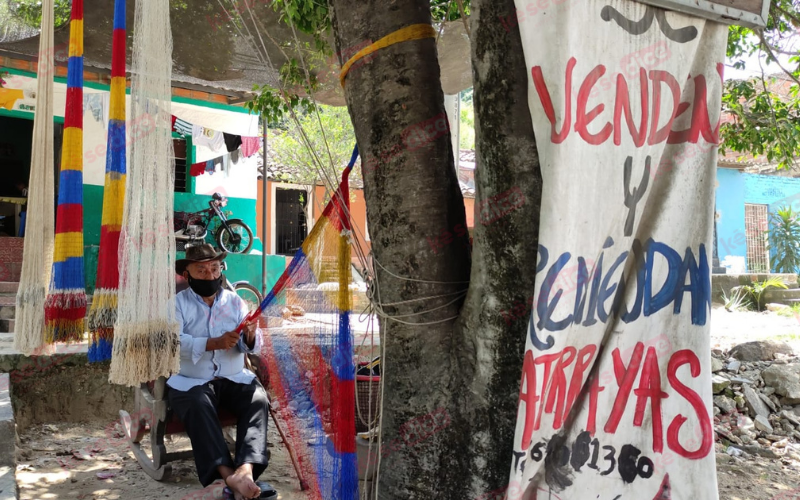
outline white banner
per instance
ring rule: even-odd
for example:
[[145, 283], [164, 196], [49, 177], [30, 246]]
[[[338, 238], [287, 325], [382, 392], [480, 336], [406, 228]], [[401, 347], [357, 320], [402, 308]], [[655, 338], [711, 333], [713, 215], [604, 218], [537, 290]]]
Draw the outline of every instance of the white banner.
[[508, 499], [619, 500], [717, 500], [709, 343], [710, 272], [716, 153], [727, 26], [625, 0], [516, 0], [517, 16], [502, 23], [520, 27], [530, 80], [529, 101], [544, 181], [538, 266], [521, 386], [511, 475]]

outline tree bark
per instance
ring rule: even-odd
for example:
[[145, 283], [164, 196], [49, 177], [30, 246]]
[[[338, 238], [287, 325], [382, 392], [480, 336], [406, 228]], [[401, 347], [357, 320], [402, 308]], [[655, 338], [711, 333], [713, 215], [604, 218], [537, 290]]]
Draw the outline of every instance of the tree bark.
[[[450, 354], [454, 347], [454, 326], [469, 282], [469, 238], [454, 235], [459, 225], [466, 234], [465, 209], [454, 166], [449, 132], [444, 132], [421, 147], [410, 150], [403, 141], [406, 129], [446, 115], [434, 38], [396, 43], [379, 51], [351, 69], [345, 82], [345, 94], [362, 158], [368, 221], [378, 284], [376, 298], [386, 313], [398, 320], [381, 319], [382, 371], [384, 390], [382, 426], [383, 454], [380, 470], [380, 498], [426, 499], [443, 498], [446, 490], [441, 487], [441, 448], [437, 434], [418, 442], [415, 420], [449, 405], [447, 389], [452, 370]], [[337, 49], [340, 54], [367, 40], [375, 41], [412, 24], [431, 24], [429, 0], [331, 0]]]
[[[538, 154], [527, 101], [528, 77], [518, 26], [510, 27], [500, 19], [515, 18], [514, 0], [472, 0], [470, 16], [476, 136], [476, 207], [470, 291], [461, 313], [457, 367], [451, 386], [454, 402], [468, 435], [465, 458], [469, 460], [466, 498], [475, 499], [489, 492], [497, 492], [507, 487], [511, 465], [522, 365], [535, 281], [542, 185]], [[521, 192], [522, 204], [502, 202], [516, 198]]]
[[[393, 319], [381, 318], [384, 389], [382, 431], [383, 448], [380, 475], [380, 499], [469, 499], [505, 485], [509, 474], [521, 368], [529, 308], [512, 312], [515, 305], [528, 303], [533, 291], [537, 246], [541, 178], [527, 103], [527, 78], [518, 31], [507, 31], [497, 16], [514, 14], [513, 0], [473, 0], [471, 22], [477, 145], [476, 206], [517, 186], [525, 201], [490, 223], [476, 212], [472, 263], [462, 196], [454, 166], [449, 133], [444, 133], [419, 148], [409, 149], [403, 142], [408, 128], [445, 114], [434, 38], [402, 42], [378, 51], [363, 63], [354, 65], [346, 77], [345, 94], [362, 158], [368, 218], [377, 280], [376, 300]], [[331, 0], [336, 43], [339, 54], [367, 40], [375, 41], [406, 26], [431, 22], [429, 0]], [[431, 435], [418, 427], [424, 416], [445, 409], [449, 423]]]

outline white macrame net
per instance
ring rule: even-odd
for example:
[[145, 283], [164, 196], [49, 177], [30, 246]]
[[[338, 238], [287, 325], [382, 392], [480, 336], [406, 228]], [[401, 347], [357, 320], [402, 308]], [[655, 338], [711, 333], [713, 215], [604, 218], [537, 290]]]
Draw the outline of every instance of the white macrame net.
[[137, 136], [129, 141], [129, 167], [120, 244], [120, 278], [118, 310], [109, 381], [116, 384], [134, 386], [179, 371], [179, 327], [176, 320], [174, 266], [176, 250], [173, 232], [173, 199], [174, 155], [171, 134], [171, 106], [172, 43], [168, 0], [136, 1], [136, 7], [132, 64], [131, 105], [130, 124], [139, 130]]
[[16, 313], [14, 347], [26, 356], [45, 348], [44, 335], [44, 302], [50, 283], [54, 245], [54, 132], [53, 118], [54, 34], [54, 0], [43, 0], [37, 81], [36, 107], [32, 140], [32, 156], [28, 191], [26, 229], [21, 277], [16, 299]]

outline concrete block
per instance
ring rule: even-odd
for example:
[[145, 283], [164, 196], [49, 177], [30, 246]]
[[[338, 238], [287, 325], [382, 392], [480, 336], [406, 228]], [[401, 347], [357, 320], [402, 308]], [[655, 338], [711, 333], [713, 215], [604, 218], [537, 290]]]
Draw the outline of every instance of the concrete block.
[[10, 396], [9, 374], [3, 372], [0, 376], [0, 466], [9, 466], [13, 469], [16, 465], [15, 454], [16, 433], [14, 416]]
[[18, 497], [17, 487], [15, 475], [15, 466], [0, 466], [0, 500], [16, 500]]

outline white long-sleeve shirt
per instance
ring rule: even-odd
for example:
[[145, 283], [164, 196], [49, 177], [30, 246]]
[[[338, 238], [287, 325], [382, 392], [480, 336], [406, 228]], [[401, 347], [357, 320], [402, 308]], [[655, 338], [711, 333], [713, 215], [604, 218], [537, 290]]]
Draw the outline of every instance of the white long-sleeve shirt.
[[233, 292], [223, 289], [218, 293], [212, 306], [208, 306], [199, 295], [189, 288], [176, 295], [177, 319], [180, 325], [180, 372], [168, 379], [167, 383], [171, 388], [182, 391], [187, 391], [193, 387], [204, 384], [217, 377], [222, 377], [238, 383], [249, 384], [256, 375], [244, 367], [244, 353], [259, 352], [261, 347], [261, 335], [257, 334], [253, 348], [249, 349], [242, 337], [233, 348], [225, 350], [206, 351], [207, 339], [220, 337], [226, 332], [235, 330], [249, 312], [245, 302]]

